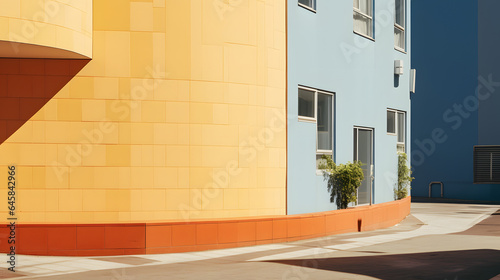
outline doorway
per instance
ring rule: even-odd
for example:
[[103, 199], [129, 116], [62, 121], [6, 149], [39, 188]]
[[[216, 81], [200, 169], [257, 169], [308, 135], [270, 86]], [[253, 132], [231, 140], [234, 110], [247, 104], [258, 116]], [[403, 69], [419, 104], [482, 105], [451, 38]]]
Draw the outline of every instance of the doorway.
[[358, 198], [357, 205], [361, 205], [372, 204], [373, 200], [373, 194], [372, 187], [373, 189], [374, 172], [373, 149], [373, 138], [374, 132], [373, 128], [368, 128], [354, 127], [354, 160], [362, 162], [362, 167], [364, 176], [364, 180], [362, 181], [361, 185], [358, 189], [357, 196]]

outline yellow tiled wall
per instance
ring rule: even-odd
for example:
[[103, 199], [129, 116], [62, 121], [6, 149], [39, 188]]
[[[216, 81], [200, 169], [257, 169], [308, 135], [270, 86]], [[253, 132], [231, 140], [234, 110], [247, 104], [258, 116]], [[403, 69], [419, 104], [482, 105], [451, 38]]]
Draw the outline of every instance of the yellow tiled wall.
[[[285, 1], [281, 0], [98, 0], [93, 2], [93, 60], [22, 127], [0, 146], [0, 170], [8, 171], [6, 165], [15, 164], [18, 169], [18, 202], [20, 222], [39, 223], [102, 223], [224, 218], [285, 214], [286, 164], [285, 82], [286, 78]], [[11, 7], [10, 0], [0, 1], [0, 7]], [[0, 201], [6, 201], [6, 191], [1, 191]]]
[[[23, 57], [40, 58], [47, 57], [70, 58], [92, 58], [92, 0], [0, 0], [0, 57]], [[4, 42], [13, 42], [22, 44], [8, 44]], [[40, 46], [49, 48], [39, 48]], [[98, 0], [97, 2], [105, 2]]]

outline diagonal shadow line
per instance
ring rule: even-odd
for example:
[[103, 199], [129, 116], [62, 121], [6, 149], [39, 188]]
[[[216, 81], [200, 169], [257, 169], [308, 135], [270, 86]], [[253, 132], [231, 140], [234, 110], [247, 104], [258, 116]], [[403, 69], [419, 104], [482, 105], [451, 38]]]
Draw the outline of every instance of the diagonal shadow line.
[[434, 252], [377, 256], [355, 257], [331, 258], [266, 261], [270, 263], [277, 263], [301, 267], [369, 276], [381, 279], [391, 280], [410, 279], [458, 279], [485, 280], [490, 279], [500, 274], [500, 251], [483, 249], [485, 250], [471, 250]]
[[0, 145], [4, 142], [23, 125], [64, 87], [90, 60], [74, 59], [29, 59], [7, 58], [0, 58]]
[[489, 236], [500, 236], [500, 209], [485, 219], [466, 230], [458, 233], [453, 233], [456, 235], [466, 235]]

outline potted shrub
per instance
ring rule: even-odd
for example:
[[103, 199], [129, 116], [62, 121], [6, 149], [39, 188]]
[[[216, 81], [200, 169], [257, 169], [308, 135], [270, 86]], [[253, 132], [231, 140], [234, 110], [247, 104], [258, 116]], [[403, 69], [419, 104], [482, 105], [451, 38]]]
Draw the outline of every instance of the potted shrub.
[[357, 190], [364, 178], [362, 167], [361, 169], [362, 163], [358, 162], [336, 165], [331, 158], [327, 156], [322, 156], [323, 163], [320, 167], [323, 171], [324, 176], [328, 183], [328, 190], [330, 193], [330, 200], [332, 203], [335, 201], [338, 209], [346, 209], [351, 202], [357, 202]]
[[399, 200], [407, 197], [410, 187], [411, 181], [415, 178], [411, 177], [412, 173], [411, 169], [407, 166], [407, 153], [398, 152], [398, 172], [397, 185], [394, 191], [395, 200]]

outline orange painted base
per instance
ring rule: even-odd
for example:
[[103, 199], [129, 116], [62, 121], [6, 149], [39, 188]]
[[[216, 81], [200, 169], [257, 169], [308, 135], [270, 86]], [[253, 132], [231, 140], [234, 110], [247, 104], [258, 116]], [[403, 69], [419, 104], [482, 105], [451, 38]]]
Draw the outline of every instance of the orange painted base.
[[[285, 242], [331, 235], [349, 232], [373, 230], [392, 226], [403, 220], [410, 212], [411, 199], [409, 197], [402, 200], [369, 206], [326, 212], [308, 214], [231, 220], [178, 222], [164, 223], [114, 224], [33, 225], [21, 224], [16, 227], [16, 254], [67, 256], [89, 256], [168, 253], [198, 251]], [[0, 229], [0, 249], [1, 253], [7, 253], [10, 245], [7, 241], [10, 231], [7, 225], [3, 225]]]

